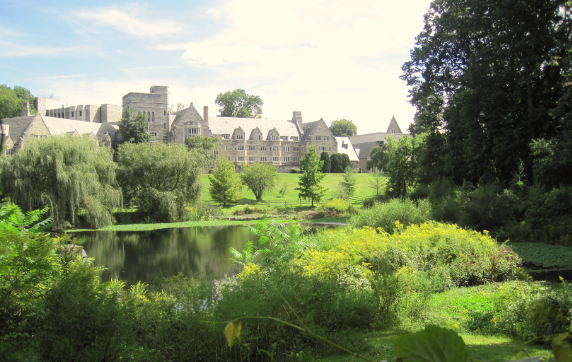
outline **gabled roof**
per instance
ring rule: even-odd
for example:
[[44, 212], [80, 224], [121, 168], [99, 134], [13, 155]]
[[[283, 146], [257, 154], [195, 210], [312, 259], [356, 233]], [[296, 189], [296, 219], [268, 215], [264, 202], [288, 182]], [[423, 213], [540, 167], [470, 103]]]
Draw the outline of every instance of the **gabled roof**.
[[320, 122], [324, 122], [325, 123], [322, 118], [321, 119], [317, 121], [309, 122], [305, 123], [302, 125], [304, 134], [303, 137], [301, 141], [304, 142], [312, 135], [314, 130], [320, 123]]
[[258, 128], [264, 137], [268, 136], [269, 131], [275, 128], [280, 136], [299, 136], [296, 126], [291, 121], [256, 118], [221, 117], [209, 117], [209, 127], [211, 130], [212, 134], [218, 135], [227, 134], [232, 135], [235, 129], [239, 127], [247, 134], [250, 134], [254, 129]]
[[[358, 155], [351, 142], [349, 138], [350, 137], [339, 137], [335, 136], [336, 140], [338, 144], [338, 153], [343, 154], [347, 154], [349, 157], [350, 161], [359, 161]], [[347, 146], [347, 148], [341, 147], [343, 146]]]
[[392, 116], [392, 118], [388, 127], [387, 133], [394, 134], [402, 134], [401, 128], [399, 126], [394, 116]]

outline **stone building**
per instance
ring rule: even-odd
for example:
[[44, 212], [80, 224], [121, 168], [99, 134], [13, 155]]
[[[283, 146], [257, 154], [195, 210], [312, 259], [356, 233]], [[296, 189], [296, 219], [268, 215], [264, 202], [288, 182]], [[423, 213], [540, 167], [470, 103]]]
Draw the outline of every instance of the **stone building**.
[[376, 147], [380, 147], [387, 143], [388, 138], [392, 138], [397, 140], [402, 137], [409, 134], [403, 133], [394, 116], [392, 118], [386, 132], [380, 132], [349, 137], [350, 140], [357, 152], [359, 160], [359, 167], [362, 172], [367, 172], [367, 162], [370, 158], [371, 151]]
[[220, 156], [226, 157], [237, 165], [259, 162], [271, 163], [277, 166], [280, 172], [287, 172], [294, 167], [299, 167], [299, 161], [312, 144], [318, 153], [325, 151], [331, 154], [338, 152], [338, 145], [335, 138], [322, 118], [318, 121], [303, 123], [301, 112], [295, 111], [291, 120], [282, 120], [255, 118], [221, 117], [220, 116], [208, 118], [208, 107], [204, 107], [202, 117], [192, 103], [189, 107], [176, 113], [171, 125], [170, 141], [183, 144], [186, 138], [193, 136], [216, 137], [222, 139], [222, 147], [214, 152], [220, 152]]
[[168, 86], [151, 86], [149, 93], [139, 93], [131, 92], [123, 97], [123, 109], [129, 107], [133, 110], [134, 114], [141, 112], [147, 116], [148, 132], [157, 140], [167, 142], [169, 141], [170, 126], [169, 107]]
[[38, 114], [56, 118], [61, 118], [81, 121], [101, 123], [112, 122], [119, 122], [121, 118], [122, 108], [121, 106], [108, 104], [102, 104], [101, 106], [89, 105], [83, 105], [66, 107], [64, 102], [49, 98], [43, 98], [39, 97], [35, 99], [35, 104]]

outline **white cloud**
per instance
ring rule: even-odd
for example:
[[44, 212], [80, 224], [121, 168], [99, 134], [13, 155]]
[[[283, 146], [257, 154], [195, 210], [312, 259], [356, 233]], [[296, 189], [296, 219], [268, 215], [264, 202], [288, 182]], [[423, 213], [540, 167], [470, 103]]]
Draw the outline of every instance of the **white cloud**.
[[66, 52], [79, 49], [76, 47], [50, 47], [40, 46], [26, 45], [10, 42], [0, 39], [0, 48], [2, 49], [0, 53], [0, 57], [14, 57], [21, 56], [40, 55], [38, 54], [53, 56], [58, 55], [63, 52]]
[[145, 9], [135, 4], [130, 4], [123, 7], [114, 6], [92, 10], [73, 11], [72, 15], [82, 21], [87, 21], [91, 22], [93, 26], [104, 27], [111, 27], [121, 32], [131, 35], [141, 37], [153, 37], [166, 35], [176, 33], [182, 30], [181, 24], [172, 20], [162, 19], [155, 19], [151, 16], [147, 16]]
[[[217, 77], [209, 80], [209, 86], [218, 85], [221, 91], [243, 88], [249, 93], [260, 95], [266, 103], [263, 109], [270, 118], [285, 118], [294, 110], [308, 110], [306, 120], [311, 121], [323, 116], [327, 122], [337, 118], [349, 118], [357, 122], [360, 133], [380, 131], [387, 125], [394, 114], [405, 130], [412, 121], [415, 109], [407, 103], [407, 89], [405, 83], [397, 78], [401, 73], [401, 64], [409, 58], [409, 51], [413, 46], [415, 36], [422, 30], [424, 13], [428, 10], [430, 0], [414, 0], [408, 3], [405, 11], [402, 2], [366, 0], [349, 3], [343, 0], [293, 0], [286, 2], [273, 2], [262, 0], [230, 0], [218, 8], [208, 10], [206, 14], [226, 26], [223, 31], [202, 41], [168, 45], [163, 45], [161, 49], [178, 49], [186, 47], [182, 59], [194, 68], [208, 68], [216, 70]], [[375, 67], [367, 64], [380, 64]]]
[[74, 78], [85, 77], [91, 75], [89, 74], [74, 74], [70, 75], [62, 75], [54, 76], [40, 77], [39, 79], [49, 80], [52, 79], [57, 79]]

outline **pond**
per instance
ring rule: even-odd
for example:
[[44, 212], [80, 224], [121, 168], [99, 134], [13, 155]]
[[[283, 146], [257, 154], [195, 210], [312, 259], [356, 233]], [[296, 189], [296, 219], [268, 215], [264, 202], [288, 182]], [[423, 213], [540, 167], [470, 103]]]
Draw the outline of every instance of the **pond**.
[[74, 234], [76, 239], [75, 243], [83, 246], [89, 258], [95, 258], [94, 264], [98, 266], [104, 266], [108, 269], [102, 272], [100, 280], [121, 279], [128, 285], [133, 285], [139, 281], [150, 283], [163, 277], [175, 276], [180, 272], [189, 277], [212, 280], [235, 274], [239, 268], [230, 261], [229, 247], [233, 247], [241, 252], [247, 240], [256, 241], [257, 237], [245, 226], [211, 226], [201, 227], [177, 228], [135, 232], [131, 231], [119, 232], [104, 231], [82, 232]]

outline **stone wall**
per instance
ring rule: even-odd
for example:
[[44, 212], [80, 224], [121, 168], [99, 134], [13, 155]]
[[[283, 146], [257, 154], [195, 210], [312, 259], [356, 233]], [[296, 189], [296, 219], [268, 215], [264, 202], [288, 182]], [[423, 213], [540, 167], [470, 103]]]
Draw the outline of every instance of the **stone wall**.
[[62, 102], [51, 98], [47, 98], [37, 97], [39, 98], [35, 98], [35, 106], [38, 113], [42, 115], [49, 115], [45, 112], [48, 110], [56, 109], [60, 109], [65, 106], [65, 102]]
[[129, 93], [123, 97], [123, 108], [130, 107], [135, 114], [142, 112], [147, 116], [148, 122], [148, 131], [155, 136], [155, 140], [169, 142], [170, 125], [169, 119], [168, 86], [152, 86], [150, 89], [150, 93]]
[[101, 121], [102, 123], [107, 122], [118, 122], [121, 120], [122, 114], [122, 107], [117, 105], [106, 104], [102, 104], [101, 107]]

